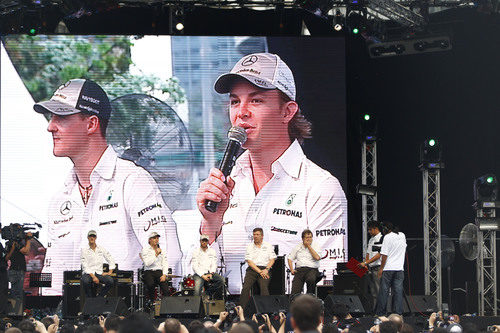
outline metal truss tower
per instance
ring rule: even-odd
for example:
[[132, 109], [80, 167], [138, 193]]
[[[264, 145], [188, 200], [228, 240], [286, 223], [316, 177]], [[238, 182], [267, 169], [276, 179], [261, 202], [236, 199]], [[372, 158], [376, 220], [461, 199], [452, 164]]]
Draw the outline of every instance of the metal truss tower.
[[437, 163], [435, 164], [428, 164], [421, 167], [423, 178], [423, 215], [424, 219], [423, 223], [424, 255], [424, 275], [425, 295], [432, 295], [436, 297], [438, 308], [441, 309], [442, 305], [442, 280], [441, 257], [441, 224], [440, 191], [440, 172], [441, 166]]
[[[481, 226], [477, 236], [478, 254], [476, 265], [478, 282], [478, 310], [480, 316], [488, 315], [491, 316], [496, 316], [498, 312], [497, 275], [496, 237], [496, 230], [481, 230]], [[479, 218], [495, 218], [495, 209], [478, 209], [475, 214]]]
[[[377, 145], [376, 140], [365, 140], [362, 141], [362, 154], [361, 158], [362, 162], [362, 185], [367, 185], [375, 187], [377, 186]], [[363, 222], [362, 230], [363, 240], [362, 238], [363, 246], [363, 255], [367, 252], [368, 234], [367, 226], [368, 222], [377, 220], [377, 192], [373, 196], [367, 195], [362, 195], [362, 224]]]

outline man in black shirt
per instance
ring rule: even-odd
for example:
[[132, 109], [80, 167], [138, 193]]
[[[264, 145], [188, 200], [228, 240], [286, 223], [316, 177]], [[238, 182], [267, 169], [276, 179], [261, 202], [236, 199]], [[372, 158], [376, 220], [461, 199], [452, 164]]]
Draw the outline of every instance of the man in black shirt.
[[11, 283], [11, 298], [18, 299], [22, 301], [24, 295], [23, 288], [24, 278], [26, 270], [26, 264], [25, 255], [29, 253], [30, 249], [30, 240], [32, 237], [32, 233], [28, 232], [25, 239], [20, 242], [16, 241], [10, 241], [7, 245], [7, 250], [6, 261], [10, 260], [11, 264], [8, 273], [9, 282]]
[[[7, 265], [7, 261], [5, 258], [6, 254], [5, 249], [0, 242], [0, 315], [7, 313], [7, 302], [8, 284]], [[1, 232], [1, 224], [0, 226], [0, 234]]]

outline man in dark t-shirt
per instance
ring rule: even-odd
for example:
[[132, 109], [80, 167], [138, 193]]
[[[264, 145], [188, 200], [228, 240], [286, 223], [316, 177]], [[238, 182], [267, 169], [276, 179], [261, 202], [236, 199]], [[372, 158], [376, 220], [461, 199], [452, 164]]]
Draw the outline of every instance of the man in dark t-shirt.
[[26, 270], [26, 264], [25, 255], [29, 253], [30, 249], [30, 240], [32, 237], [32, 233], [28, 232], [25, 239], [21, 241], [12, 241], [8, 242], [7, 247], [7, 251], [6, 260], [11, 262], [10, 267], [8, 271], [8, 277], [11, 284], [11, 290], [10, 297], [16, 299], [23, 300], [23, 288], [24, 278]]

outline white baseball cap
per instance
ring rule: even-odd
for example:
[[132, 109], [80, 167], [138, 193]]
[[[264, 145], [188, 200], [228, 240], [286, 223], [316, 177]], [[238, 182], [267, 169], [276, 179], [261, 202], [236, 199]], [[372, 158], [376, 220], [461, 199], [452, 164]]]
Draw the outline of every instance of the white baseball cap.
[[256, 53], [245, 56], [239, 60], [229, 73], [219, 76], [214, 85], [215, 91], [222, 94], [229, 92], [235, 77], [242, 77], [258, 87], [265, 89], [278, 89], [288, 96], [291, 100], [295, 100], [296, 96], [296, 89], [292, 71], [281, 59], [278, 55], [269, 53]]
[[150, 233], [148, 239], [150, 239], [156, 237], [160, 237], [160, 236], [156, 231], [155, 233], [154, 231]]

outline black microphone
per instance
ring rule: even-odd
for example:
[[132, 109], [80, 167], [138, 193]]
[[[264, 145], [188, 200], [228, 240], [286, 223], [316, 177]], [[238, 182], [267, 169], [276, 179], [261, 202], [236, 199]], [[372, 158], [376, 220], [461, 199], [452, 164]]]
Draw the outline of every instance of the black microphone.
[[[225, 177], [229, 176], [233, 167], [235, 163], [236, 158], [240, 148], [245, 142], [247, 138], [246, 131], [242, 127], [234, 126], [229, 130], [228, 135], [229, 140], [227, 144], [223, 159], [220, 164], [219, 168]], [[209, 212], [215, 213], [217, 209], [218, 203], [210, 200], [207, 200], [205, 207]]]

